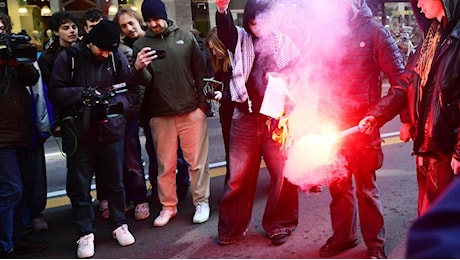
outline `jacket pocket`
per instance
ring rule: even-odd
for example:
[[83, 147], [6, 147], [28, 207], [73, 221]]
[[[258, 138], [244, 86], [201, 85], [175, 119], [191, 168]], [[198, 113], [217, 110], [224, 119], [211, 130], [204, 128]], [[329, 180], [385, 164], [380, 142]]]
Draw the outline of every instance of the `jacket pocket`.
[[107, 117], [107, 122], [98, 122], [96, 128], [98, 138], [100, 143], [104, 144], [108, 144], [116, 142], [124, 139], [126, 127], [126, 116], [119, 114], [113, 114]]

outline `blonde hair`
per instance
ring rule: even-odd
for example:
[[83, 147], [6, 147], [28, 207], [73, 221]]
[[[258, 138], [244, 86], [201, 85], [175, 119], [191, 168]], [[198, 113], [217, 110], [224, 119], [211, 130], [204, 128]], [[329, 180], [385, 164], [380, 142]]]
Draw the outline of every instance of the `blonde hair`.
[[[219, 71], [228, 72], [230, 67], [230, 58], [226, 47], [218, 37], [217, 28], [213, 27], [209, 32], [206, 39], [206, 45], [205, 43], [206, 48], [208, 51], [211, 62], [213, 66], [213, 70], [216, 72]], [[213, 50], [221, 55], [218, 55], [224, 57], [223, 59], [220, 59], [215, 55], [213, 53], [212, 48]], [[209, 43], [211, 43], [213, 47], [214, 48], [209, 47]]]

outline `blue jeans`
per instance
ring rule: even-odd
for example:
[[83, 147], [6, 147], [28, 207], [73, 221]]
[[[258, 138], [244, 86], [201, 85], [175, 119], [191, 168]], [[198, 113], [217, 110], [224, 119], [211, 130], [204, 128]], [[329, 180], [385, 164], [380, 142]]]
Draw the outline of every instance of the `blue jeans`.
[[[25, 219], [25, 225], [30, 225], [30, 220], [37, 218], [41, 216], [46, 207], [47, 199], [47, 185], [46, 166], [44, 146], [42, 142], [35, 147], [32, 148], [32, 170], [30, 178], [24, 180], [24, 195], [28, 194], [25, 199], [26, 199], [26, 207], [24, 215]], [[26, 191], [26, 189], [30, 189], [30, 192]]]
[[108, 193], [108, 202], [110, 214], [110, 223], [112, 231], [126, 222], [125, 215], [125, 192], [123, 183], [124, 151], [124, 141], [122, 140], [111, 144], [101, 144], [85, 145], [79, 144], [75, 152], [67, 157], [67, 182], [66, 186], [67, 194], [70, 199], [75, 223], [77, 227], [79, 236], [94, 233], [93, 223], [94, 219], [94, 212], [90, 193], [91, 189], [91, 183], [93, 174], [96, 170], [96, 165], [99, 165], [98, 178], [105, 183]]
[[[14, 247], [13, 237], [13, 225], [15, 229], [14, 232], [21, 234], [22, 230], [16, 228], [21, 227], [21, 223], [15, 223], [15, 209], [19, 205], [23, 191], [22, 175], [27, 174], [30, 158], [30, 147], [6, 147], [4, 148], [0, 148], [0, 199], [0, 248], [1, 252], [6, 252]], [[16, 215], [16, 219], [20, 219], [23, 217]]]
[[142, 164], [142, 160], [141, 147], [139, 136], [139, 123], [138, 116], [135, 117], [127, 121], [127, 125], [125, 137], [125, 159], [124, 182], [126, 191], [126, 195], [127, 201], [132, 201], [134, 205], [146, 202], [147, 200], [147, 192], [146, 185], [144, 168]]
[[[158, 184], [157, 180], [158, 174], [158, 167], [157, 156], [156, 152], [154, 148], [150, 127], [148, 123], [144, 127], [144, 133], [146, 141], [145, 142], [145, 148], [149, 157], [149, 180], [151, 184], [152, 188], [152, 197], [156, 197], [158, 193], [157, 190]], [[188, 187], [190, 182], [189, 178], [188, 169], [188, 164], [185, 160], [183, 156], [182, 151], [179, 144], [177, 152], [178, 156], [177, 162], [177, 166], [176, 183], [177, 187]]]
[[250, 223], [256, 189], [260, 168], [261, 158], [263, 157], [271, 178], [262, 224], [265, 231], [270, 238], [278, 234], [290, 234], [296, 227], [298, 223], [298, 188], [283, 177], [283, 171], [285, 160], [280, 151], [280, 144], [272, 140], [272, 132], [268, 130], [266, 125], [267, 117], [262, 115], [254, 114], [244, 114], [235, 109], [234, 119], [231, 124], [230, 135], [230, 152], [229, 156], [230, 166], [229, 178], [225, 183], [224, 192], [219, 207], [218, 238], [220, 242], [227, 243], [236, 242], [242, 238]]
[[[329, 182], [329, 188], [332, 199], [330, 205], [330, 210], [334, 240], [343, 241], [352, 241], [358, 238], [357, 232], [358, 216], [362, 235], [367, 247], [382, 247], [385, 243], [385, 239], [384, 220], [378, 187], [376, 181], [376, 170], [380, 168], [383, 162], [383, 154], [380, 145], [376, 146], [368, 147], [356, 140], [356, 141], [347, 145], [341, 149], [340, 153], [346, 160], [348, 164], [345, 175], [341, 178], [332, 178]], [[342, 176], [342, 173], [333, 173], [332, 176]], [[352, 177], [354, 177], [356, 188], [353, 185]]]
[[[138, 116], [135, 116], [127, 121], [124, 143], [125, 154], [123, 179], [126, 193], [126, 201], [128, 202], [132, 201], [134, 205], [136, 205], [147, 202], [147, 192], [144, 168], [142, 164], [141, 144], [139, 137], [139, 125]], [[101, 178], [98, 178], [99, 175], [96, 171], [96, 180], [97, 196], [100, 201], [108, 198], [107, 189], [105, 181]]]

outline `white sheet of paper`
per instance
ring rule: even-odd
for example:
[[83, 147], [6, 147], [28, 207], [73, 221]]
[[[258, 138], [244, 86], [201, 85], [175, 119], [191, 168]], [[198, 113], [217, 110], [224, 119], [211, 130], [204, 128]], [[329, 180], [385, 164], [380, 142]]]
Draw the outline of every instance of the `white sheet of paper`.
[[268, 82], [263, 101], [261, 106], [260, 113], [271, 117], [277, 119], [283, 115], [285, 106], [285, 100], [288, 93], [287, 87], [286, 83], [283, 78], [274, 76], [268, 72]]

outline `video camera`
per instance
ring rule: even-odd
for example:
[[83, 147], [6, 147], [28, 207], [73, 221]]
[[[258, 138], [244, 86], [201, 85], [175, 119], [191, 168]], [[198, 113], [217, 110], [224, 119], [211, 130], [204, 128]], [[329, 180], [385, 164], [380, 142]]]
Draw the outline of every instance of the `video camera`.
[[107, 122], [107, 119], [112, 115], [124, 114], [123, 107], [122, 103], [117, 103], [109, 104], [108, 99], [120, 93], [128, 91], [124, 82], [119, 84], [113, 85], [109, 87], [104, 90], [102, 90], [97, 87], [88, 87], [83, 90], [82, 95], [84, 107], [84, 124], [88, 127], [90, 119], [94, 119], [99, 122]]
[[0, 33], [0, 59], [8, 60], [13, 59], [20, 63], [31, 62], [36, 61], [37, 57], [37, 50], [36, 46], [29, 44], [31, 38], [27, 34], [25, 30], [23, 30], [17, 34], [11, 33], [9, 34], [5, 32]]

